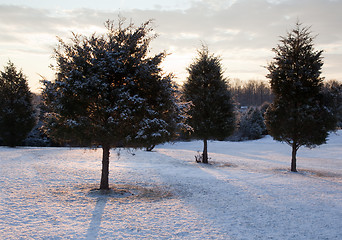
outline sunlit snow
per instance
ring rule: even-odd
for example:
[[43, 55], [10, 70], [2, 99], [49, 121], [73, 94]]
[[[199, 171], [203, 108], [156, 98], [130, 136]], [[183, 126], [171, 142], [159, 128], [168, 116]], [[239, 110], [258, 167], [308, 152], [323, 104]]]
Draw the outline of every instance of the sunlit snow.
[[312, 150], [301, 148], [298, 153], [298, 173], [289, 172], [291, 151], [289, 146], [274, 141], [268, 136], [260, 140], [243, 142], [209, 142], [209, 165], [195, 163], [195, 157], [202, 149], [202, 142], [198, 141], [159, 145], [153, 152], [117, 150], [111, 151], [110, 174], [111, 191], [103, 192], [96, 190], [100, 181], [102, 150], [88, 150], [77, 148], [36, 148], [22, 147], [14, 148], [0, 147], [0, 239], [341, 239], [342, 233], [342, 130], [336, 134], [332, 134], [328, 143]]

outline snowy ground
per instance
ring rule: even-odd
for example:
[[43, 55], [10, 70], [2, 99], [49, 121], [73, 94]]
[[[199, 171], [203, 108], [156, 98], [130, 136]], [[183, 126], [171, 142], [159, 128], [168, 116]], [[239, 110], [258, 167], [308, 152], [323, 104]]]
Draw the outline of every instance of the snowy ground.
[[298, 154], [298, 163], [299, 173], [289, 172], [291, 150], [289, 146], [273, 141], [269, 136], [257, 141], [239, 142], [209, 142], [210, 165], [196, 164], [193, 158], [202, 147], [202, 143], [198, 141], [162, 145], [157, 147], [154, 152], [137, 151], [131, 152], [122, 150], [119, 155], [113, 150], [111, 156], [110, 181], [114, 190], [106, 194], [93, 189], [98, 187], [101, 165], [101, 150], [94, 151], [81, 149], [57, 148], [20, 148], [12, 149], [0, 146], [0, 239], [311, 239], [342, 239], [342, 131], [337, 135], [333, 134], [327, 144], [312, 150], [301, 148]]

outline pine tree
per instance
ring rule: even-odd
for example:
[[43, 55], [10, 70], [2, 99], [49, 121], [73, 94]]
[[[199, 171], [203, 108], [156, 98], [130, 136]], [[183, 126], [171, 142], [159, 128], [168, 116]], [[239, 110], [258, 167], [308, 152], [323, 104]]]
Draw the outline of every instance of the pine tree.
[[88, 37], [75, 34], [70, 45], [59, 39], [59, 46], [54, 53], [57, 63], [56, 69], [57, 73], [55, 81], [44, 81], [45, 87], [43, 94], [47, 113], [45, 122], [48, 135], [56, 140], [65, 141], [81, 144], [85, 146], [101, 146], [103, 150], [101, 183], [99, 189], [109, 189], [109, 159], [110, 149], [117, 146], [132, 147], [147, 147], [173, 139], [180, 119], [173, 86], [172, 75], [164, 75], [159, 65], [166, 56], [164, 52], [148, 58], [148, 52], [149, 43], [156, 37], [152, 33], [151, 20], [137, 27], [132, 23], [124, 28], [124, 20], [120, 19], [117, 27], [110, 20], [106, 24], [108, 32], [98, 36], [94, 34]]
[[13, 63], [9, 61], [3, 72], [0, 72], [0, 97], [1, 101], [0, 108], [0, 137], [6, 146], [14, 147], [20, 145], [34, 126], [36, 121], [35, 116], [35, 112], [32, 103], [32, 96], [27, 83], [27, 80], [22, 71], [18, 71]]
[[203, 140], [204, 146], [202, 157], [202, 163], [208, 163], [207, 141], [217, 139], [222, 140], [233, 133], [235, 126], [235, 118], [231, 95], [229, 90], [227, 81], [223, 76], [223, 72], [220, 58], [213, 55], [210, 55], [207, 47], [203, 46], [201, 50], [198, 51], [199, 56], [194, 61], [187, 69], [189, 74], [188, 78], [184, 85], [184, 98], [192, 103], [188, 112], [189, 116], [187, 120], [188, 125], [192, 127], [194, 136], [199, 139]]
[[268, 65], [269, 74], [266, 76], [270, 79], [271, 87], [275, 97], [273, 102], [268, 109], [266, 113], [266, 124], [269, 132], [275, 140], [285, 142], [292, 147], [292, 152], [291, 171], [297, 172], [296, 163], [296, 155], [298, 150], [302, 145], [311, 148], [326, 142], [329, 131], [335, 129], [336, 120], [327, 107], [323, 105], [321, 90], [323, 78], [320, 76], [323, 63], [321, 55], [323, 51], [318, 51], [314, 50], [313, 39], [309, 28], [301, 26], [298, 22], [296, 27], [284, 37], [282, 37], [279, 45], [273, 49], [276, 55], [273, 62]]

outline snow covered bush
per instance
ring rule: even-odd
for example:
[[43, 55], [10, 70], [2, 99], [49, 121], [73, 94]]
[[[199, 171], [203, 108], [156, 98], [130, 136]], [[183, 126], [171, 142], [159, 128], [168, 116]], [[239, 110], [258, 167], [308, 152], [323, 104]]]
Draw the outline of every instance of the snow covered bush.
[[0, 108], [0, 139], [2, 139], [2, 144], [12, 147], [20, 145], [35, 125], [36, 120], [35, 115], [35, 111], [32, 102], [32, 95], [29, 89], [26, 78], [22, 72], [17, 70], [13, 63], [10, 60], [7, 65], [0, 73], [0, 97], [1, 101]]
[[324, 85], [322, 91], [324, 101], [324, 105], [328, 107], [336, 117], [337, 121], [337, 128], [341, 129], [342, 127], [342, 86], [341, 82], [339, 82], [335, 80], [331, 80], [324, 83]]
[[38, 122], [32, 130], [24, 141], [24, 145], [26, 146], [43, 147], [59, 146], [63, 146], [62, 144], [58, 144], [54, 142], [46, 135], [42, 129], [43, 123], [41, 120], [38, 120]]
[[56, 79], [52, 81], [44, 81], [45, 88], [43, 92], [43, 96], [46, 108], [45, 121], [45, 129], [47, 134], [55, 140], [77, 142], [82, 145], [91, 146], [101, 146], [103, 150], [101, 189], [108, 189], [109, 161], [109, 152], [111, 148], [119, 146], [132, 147], [147, 147], [173, 139], [179, 126], [181, 118], [171, 74], [164, 75], [160, 65], [166, 55], [165, 51], [149, 57], [149, 43], [156, 37], [151, 26], [152, 22], [148, 21], [137, 27], [132, 22], [126, 26], [124, 19], [119, 19], [117, 26], [111, 21], [106, 21], [107, 33], [102, 35], [93, 34], [89, 37], [74, 34], [71, 43], [67, 43], [59, 38], [59, 44], [55, 51], [56, 67]]
[[239, 132], [240, 140], [251, 140], [260, 139], [263, 135], [266, 129], [265, 122], [264, 124], [264, 119], [261, 112], [258, 108], [254, 107], [250, 107], [246, 112], [242, 114], [241, 119], [240, 117]]

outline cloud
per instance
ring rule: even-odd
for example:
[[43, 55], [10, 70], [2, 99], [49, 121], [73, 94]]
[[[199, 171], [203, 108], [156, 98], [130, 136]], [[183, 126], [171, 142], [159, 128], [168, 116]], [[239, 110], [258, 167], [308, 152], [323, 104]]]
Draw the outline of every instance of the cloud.
[[[181, 81], [186, 77], [186, 68], [196, 55], [196, 49], [200, 47], [202, 42], [207, 43], [210, 51], [222, 57], [227, 75], [233, 78], [251, 78], [262, 79], [266, 74], [263, 66], [274, 57], [271, 49], [279, 43], [279, 36], [284, 36], [294, 25], [298, 19], [306, 25], [312, 26], [313, 35], [319, 34], [315, 41], [317, 49], [324, 49], [325, 60], [329, 65], [324, 70], [323, 74], [342, 78], [342, 70], [336, 61], [341, 61], [342, 32], [340, 31], [342, 0], [277, 0], [224, 0], [198, 0], [196, 1], [188, 1], [186, 6], [180, 7], [181, 0], [174, 4], [178, 6], [171, 8], [161, 7], [161, 10], [155, 8], [137, 9], [133, 7], [128, 8], [103, 10], [86, 8], [67, 8], [47, 9], [6, 5], [0, 5], [0, 63], [6, 62], [13, 52], [16, 57], [23, 59], [27, 56], [31, 57], [35, 54], [45, 54], [50, 57], [57, 42], [56, 35], [65, 39], [71, 37], [71, 31], [87, 34], [104, 31], [104, 22], [108, 19], [116, 20], [119, 14], [139, 25], [141, 23], [149, 19], [155, 19], [155, 30], [159, 37], [153, 41], [151, 46], [154, 53], [166, 50], [173, 55], [166, 59], [165, 67], [166, 71], [175, 71]], [[18, 57], [18, 49], [27, 49]], [[39, 62], [35, 64], [46, 64], [45, 68], [48, 69], [48, 64]], [[129, 1], [125, 1], [121, 6], [127, 5]]]
[[53, 33], [56, 31], [56, 27], [60, 25], [66, 25], [67, 21], [50, 15], [50, 11], [39, 9], [6, 5], [2, 5], [0, 8], [0, 15], [1, 27], [6, 26], [9, 32], [19, 32], [23, 34], [28, 33], [46, 33], [48, 32]]

